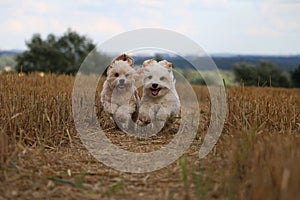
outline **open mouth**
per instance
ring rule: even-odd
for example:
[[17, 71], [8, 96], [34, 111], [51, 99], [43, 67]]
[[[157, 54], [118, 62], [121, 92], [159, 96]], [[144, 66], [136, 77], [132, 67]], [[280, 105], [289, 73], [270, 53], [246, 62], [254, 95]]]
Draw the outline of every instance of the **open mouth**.
[[120, 90], [121, 89], [125, 88], [125, 84], [120, 84], [117, 86]]
[[157, 96], [159, 94], [160, 88], [155, 88], [157, 89], [151, 88], [150, 89], [151, 93], [153, 96]]

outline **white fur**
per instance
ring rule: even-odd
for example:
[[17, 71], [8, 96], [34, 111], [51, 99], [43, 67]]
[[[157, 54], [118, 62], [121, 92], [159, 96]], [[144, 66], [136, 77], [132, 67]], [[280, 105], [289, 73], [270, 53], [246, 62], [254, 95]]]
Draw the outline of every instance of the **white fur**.
[[[178, 116], [180, 109], [180, 102], [178, 94], [175, 87], [176, 79], [175, 81], [174, 76], [172, 70], [172, 64], [167, 61], [163, 61], [157, 62], [153, 60], [145, 61], [141, 70], [141, 77], [143, 81], [143, 94], [141, 100], [139, 112], [139, 123], [148, 123], [154, 120], [165, 120], [169, 117], [174, 116]], [[157, 89], [153, 88], [154, 84], [158, 84]]]
[[[107, 71], [107, 78], [104, 83], [103, 88], [101, 92], [101, 102], [105, 111], [110, 114], [114, 115], [115, 119], [124, 124], [128, 124], [131, 119], [132, 114], [137, 111], [138, 107], [139, 99], [134, 83], [135, 83], [135, 71], [132, 66], [133, 64], [133, 59], [127, 55], [123, 54], [114, 60], [108, 68]], [[121, 80], [124, 80], [123, 84], [120, 83]]]

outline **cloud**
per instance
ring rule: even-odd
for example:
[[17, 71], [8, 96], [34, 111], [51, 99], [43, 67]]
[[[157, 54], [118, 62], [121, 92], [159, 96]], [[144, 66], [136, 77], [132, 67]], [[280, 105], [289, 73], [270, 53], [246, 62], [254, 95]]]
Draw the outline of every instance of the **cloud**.
[[45, 14], [50, 12], [53, 11], [53, 5], [52, 7], [49, 3], [45, 2], [29, 0], [26, 0], [22, 2], [25, 9], [27, 11], [38, 14]]
[[213, 6], [211, 7], [219, 6], [217, 7], [227, 5], [229, 1], [227, 0], [200, 0], [201, 3], [207, 6]]
[[300, 51], [300, 49], [294, 44], [299, 44], [299, 40], [295, 39], [300, 33], [300, 1], [294, 0], [265, 0], [261, 1], [257, 0], [251, 1], [229, 0], [188, 0], [179, 2], [175, 2], [170, 0], [163, 1], [153, 0], [155, 1], [137, 0], [132, 1], [122, 0], [111, 1], [79, 0], [69, 1], [47, 0], [36, 1], [32, 0], [16, 1], [18, 0], [4, 1], [0, 0], [0, 26], [4, 27], [0, 33], [0, 38], [8, 38], [2, 41], [0, 48], [6, 47], [17, 48], [24, 48], [24, 38], [27, 39], [31, 37], [33, 33], [39, 33], [43, 36], [53, 33], [60, 36], [69, 27], [82, 34], [86, 34], [96, 41], [102, 41], [122, 32], [144, 27], [164, 28], [185, 34], [193, 40], [206, 47], [209, 52], [237, 52], [245, 50], [250, 51], [259, 51], [261, 47], [257, 44], [265, 44], [265, 49], [273, 50], [274, 46], [279, 46], [284, 43], [293, 51]]
[[277, 3], [273, 1], [265, 1], [261, 3], [258, 3], [258, 7], [260, 8], [260, 13], [261, 13], [266, 16], [266, 17], [270, 23], [270, 27], [271, 26], [279, 31], [284, 32], [289, 32], [300, 31], [300, 26], [299, 28], [300, 20], [300, 12], [299, 14], [300, 6], [300, 1], [293, 0], [287, 1], [276, 0], [278, 1]]
[[4, 25], [5, 29], [9, 31], [16, 32], [23, 32], [24, 30], [24, 25], [18, 20], [10, 19], [12, 20], [8, 20]]
[[[27, 0], [21, 3], [12, 5], [5, 3], [6, 6], [9, 7], [10, 12], [2, 13], [0, 16], [0, 26], [5, 28], [0, 35], [0, 37], [6, 37], [10, 34], [18, 35], [22, 37], [20, 42], [24, 42], [24, 38], [30, 38], [33, 33], [39, 33], [44, 36], [52, 33], [60, 35], [67, 30], [68, 27], [81, 33], [95, 36], [96, 38], [109, 36], [125, 31], [119, 20], [113, 17], [107, 16], [104, 14], [93, 12], [89, 12], [88, 10], [80, 9], [76, 9], [82, 2], [82, 0], [75, 5], [65, 4], [55, 5], [55, 3], [47, 2], [42, 2]], [[5, 5], [1, 1], [0, 5]]]
[[149, 7], [164, 8], [166, 6], [165, 2], [160, 0], [150, 0], [152, 1], [146, 0], [139, 0], [134, 2], [137, 4], [139, 4], [139, 6], [143, 6], [144, 8], [144, 6]]
[[280, 33], [277, 31], [270, 27], [261, 26], [257, 25], [253, 25], [255, 26], [250, 27], [246, 30], [246, 34], [247, 33], [252, 36], [259, 37], [276, 37], [280, 36]]
[[102, 18], [97, 18], [93, 20], [88, 20], [85, 22], [79, 22], [74, 24], [75, 29], [80, 31], [82, 32], [89, 33], [95, 35], [105, 36], [105, 37], [117, 34], [118, 33], [125, 31], [125, 30], [121, 24], [113, 18], [101, 17]]

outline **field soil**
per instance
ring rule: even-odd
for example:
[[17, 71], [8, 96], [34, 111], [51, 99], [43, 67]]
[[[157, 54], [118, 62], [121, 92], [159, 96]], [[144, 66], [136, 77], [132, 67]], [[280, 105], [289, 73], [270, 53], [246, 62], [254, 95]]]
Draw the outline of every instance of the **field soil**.
[[[205, 136], [210, 120], [211, 107], [209, 94], [205, 86], [193, 86], [199, 103], [200, 113], [199, 127], [191, 145], [179, 159], [167, 166], [156, 171], [145, 173], [127, 173], [118, 171], [99, 162], [84, 146], [74, 125], [71, 96], [75, 78], [71, 76], [47, 74], [33, 74], [29, 75], [19, 74], [0, 75], [0, 199], [141, 199], [292, 199], [300, 199], [300, 90], [296, 89], [244, 87], [226, 87], [228, 113], [221, 136], [211, 152], [204, 159], [199, 159], [198, 153]], [[128, 135], [120, 130], [103, 111], [101, 106], [98, 102], [96, 106], [98, 121], [106, 135], [114, 144], [127, 151], [138, 152], [149, 152], [157, 150], [168, 144], [175, 136], [178, 129], [177, 123], [171, 123], [164, 127], [160, 133], [148, 139], [143, 139]], [[95, 98], [99, 103], [99, 94], [103, 80], [101, 80]]]

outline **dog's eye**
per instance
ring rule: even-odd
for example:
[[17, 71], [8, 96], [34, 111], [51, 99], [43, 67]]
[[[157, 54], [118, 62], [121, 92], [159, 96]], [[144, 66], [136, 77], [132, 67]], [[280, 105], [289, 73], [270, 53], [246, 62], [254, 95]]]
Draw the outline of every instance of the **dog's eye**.
[[151, 74], [149, 77], [148, 75], [148, 79], [152, 79], [152, 78]]
[[161, 81], [165, 80], [165, 77], [161, 77], [160, 79]]
[[117, 73], [114, 74], [116, 78], [117, 77], [120, 75]]
[[129, 75], [130, 74], [125, 74], [126, 79]]

